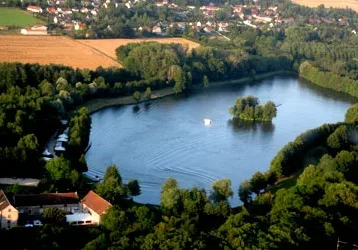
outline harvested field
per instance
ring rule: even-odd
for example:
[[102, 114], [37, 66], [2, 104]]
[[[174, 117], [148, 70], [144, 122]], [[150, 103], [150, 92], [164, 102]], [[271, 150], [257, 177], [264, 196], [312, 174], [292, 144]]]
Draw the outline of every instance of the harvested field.
[[0, 62], [14, 62], [48, 64], [60, 64], [76, 68], [87, 68], [93, 70], [100, 66], [105, 68], [113, 66], [122, 67], [119, 63], [97, 50], [69, 38], [60, 36], [0, 36]]
[[190, 50], [199, 46], [201, 45], [199, 44], [186, 39], [180, 38], [151, 38], [147, 39], [106, 39], [84, 40], [76, 40], [81, 43], [85, 44], [100, 51], [116, 60], [116, 57], [115, 50], [120, 46], [130, 43], [148, 42], [150, 41], [162, 43], [178, 43], [189, 46], [189, 50]]
[[345, 9], [347, 7], [352, 9], [358, 12], [358, 0], [343, 0], [345, 1], [334, 0], [292, 0], [292, 2], [298, 4], [311, 7], [316, 7], [321, 4], [325, 4], [323, 5], [327, 8], [331, 7], [338, 8], [343, 8]]

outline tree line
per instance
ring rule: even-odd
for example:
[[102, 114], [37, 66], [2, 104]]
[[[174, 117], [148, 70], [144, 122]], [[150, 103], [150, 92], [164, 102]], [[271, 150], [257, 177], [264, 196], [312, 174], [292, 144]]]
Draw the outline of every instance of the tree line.
[[132, 74], [147, 80], [152, 79], [159, 79], [167, 84], [167, 86], [173, 86], [175, 91], [178, 92], [195, 85], [206, 85], [208, 82], [221, 80], [232, 79], [243, 77], [251, 77], [254, 79], [255, 74], [259, 74], [273, 71], [284, 70], [292, 70], [292, 64], [288, 58], [284, 56], [267, 56], [249, 55], [243, 56], [226, 50], [209, 47], [201, 47], [191, 50], [178, 44], [161, 44], [153, 42], [130, 44], [117, 48], [116, 52], [118, 60], [125, 65], [126, 69]]

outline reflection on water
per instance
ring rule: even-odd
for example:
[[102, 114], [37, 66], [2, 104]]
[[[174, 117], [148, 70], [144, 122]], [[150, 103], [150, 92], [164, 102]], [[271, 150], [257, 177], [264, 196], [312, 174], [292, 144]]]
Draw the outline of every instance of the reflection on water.
[[312, 83], [305, 79], [301, 78], [300, 79], [299, 84], [301, 89], [309, 91], [313, 93], [318, 96], [331, 99], [338, 100], [346, 100], [352, 103], [354, 103], [358, 102], [358, 99], [347, 94], [322, 87]]
[[149, 111], [150, 110], [151, 102], [146, 102], [146, 104], [145, 102], [143, 106], [145, 111]]
[[[282, 147], [301, 133], [324, 123], [330, 123], [343, 120], [345, 112], [354, 100], [330, 91], [327, 91], [293, 77], [275, 77], [255, 83], [209, 89], [168, 97], [134, 105], [107, 108], [92, 115], [92, 128], [90, 138], [92, 145], [86, 156], [89, 169], [98, 176], [102, 175], [106, 167], [112, 164], [117, 165], [124, 180], [137, 178], [142, 188], [142, 193], [135, 201], [159, 204], [161, 187], [167, 178], [174, 177], [182, 188], [189, 188], [195, 186], [209, 190], [212, 181], [223, 178], [230, 178], [232, 182], [232, 189], [237, 190], [242, 181], [251, 177], [254, 172], [268, 170], [272, 159]], [[256, 123], [241, 121], [233, 124], [228, 110], [234, 103], [236, 98], [251, 94], [255, 95], [263, 104], [269, 100], [279, 104], [277, 115], [272, 122]], [[203, 122], [204, 117], [214, 121], [210, 126], [205, 126]], [[236, 193], [231, 201], [232, 206], [240, 203]]]
[[133, 113], [138, 113], [140, 109], [139, 105], [134, 105], [132, 108]]
[[274, 132], [275, 128], [274, 124], [271, 122], [256, 122], [243, 120], [237, 119], [232, 119], [228, 120], [228, 125], [232, 127], [232, 128], [235, 132], [246, 131], [258, 131], [269, 134]]

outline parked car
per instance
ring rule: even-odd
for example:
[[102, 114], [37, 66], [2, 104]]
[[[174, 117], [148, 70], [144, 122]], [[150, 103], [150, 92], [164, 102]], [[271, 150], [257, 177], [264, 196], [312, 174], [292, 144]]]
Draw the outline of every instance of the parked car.
[[35, 225], [31, 224], [27, 223], [29, 224], [26, 224], [23, 226], [28, 227], [33, 227]]
[[33, 223], [34, 226], [42, 226], [43, 225], [41, 221], [39, 220], [34, 220]]

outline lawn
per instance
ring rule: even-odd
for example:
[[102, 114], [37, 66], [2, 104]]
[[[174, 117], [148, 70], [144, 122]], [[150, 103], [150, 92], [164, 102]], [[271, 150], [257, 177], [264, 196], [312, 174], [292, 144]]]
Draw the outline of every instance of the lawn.
[[16, 8], [5, 8], [1, 7], [0, 10], [0, 26], [13, 26], [22, 27], [34, 25], [40, 23], [44, 23], [37, 19], [31, 14]]

